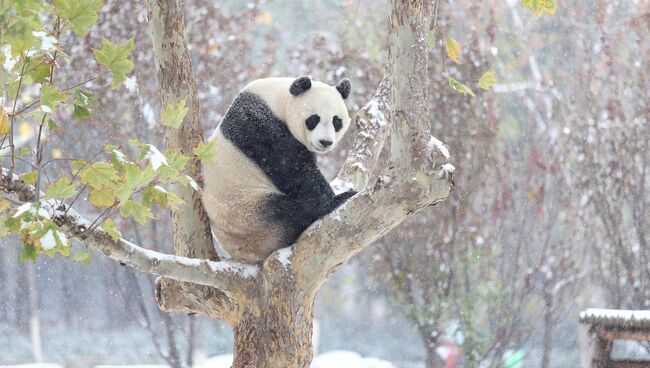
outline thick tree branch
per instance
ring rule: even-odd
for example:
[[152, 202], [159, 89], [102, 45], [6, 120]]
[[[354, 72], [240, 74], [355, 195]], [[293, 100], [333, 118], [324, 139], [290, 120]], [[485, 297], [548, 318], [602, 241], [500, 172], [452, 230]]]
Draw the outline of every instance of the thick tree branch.
[[[391, 115], [389, 105], [391, 82], [387, 75], [382, 81], [374, 97], [356, 116], [357, 130], [355, 144], [338, 176], [331, 184], [337, 192], [353, 189], [361, 192], [332, 213], [310, 227], [292, 247], [280, 250], [266, 260], [264, 269], [283, 269], [278, 267], [273, 267], [272, 263], [278, 263], [295, 274], [298, 280], [307, 291], [314, 292], [331, 272], [421, 208], [435, 204], [447, 198], [452, 186], [451, 175], [454, 167], [447, 163], [448, 155], [444, 146], [436, 138], [428, 136], [421, 144], [424, 148], [419, 157], [425, 157], [427, 166], [415, 172], [410, 168], [389, 167], [383, 170], [371, 188], [366, 188], [378, 162], [380, 154], [391, 127], [387, 117]], [[401, 127], [401, 132], [409, 132], [409, 128]]]
[[[249, 265], [228, 261], [213, 261], [170, 255], [146, 249], [123, 239], [115, 240], [100, 228], [95, 228], [89, 231], [90, 222], [71, 209], [66, 212], [64, 207], [54, 208], [57, 204], [53, 201], [43, 201], [39, 205], [48, 212], [53, 220], [69, 238], [75, 238], [81, 240], [87, 247], [97, 250], [111, 259], [129, 266], [138, 271], [151, 274], [164, 276], [175, 280], [213, 287], [230, 292], [234, 295], [245, 294], [254, 283], [258, 273], [259, 267], [255, 265]], [[0, 180], [0, 191], [11, 195], [15, 195], [22, 201], [29, 202], [35, 200], [35, 191], [34, 187], [25, 183], [15, 175], [9, 178], [8, 171], [3, 168]]]
[[391, 81], [390, 76], [385, 75], [373, 97], [355, 116], [357, 134], [354, 145], [343, 166], [336, 177], [330, 184], [336, 193], [352, 190], [359, 192], [365, 189], [376, 166], [385, 141], [390, 129], [388, 122]]

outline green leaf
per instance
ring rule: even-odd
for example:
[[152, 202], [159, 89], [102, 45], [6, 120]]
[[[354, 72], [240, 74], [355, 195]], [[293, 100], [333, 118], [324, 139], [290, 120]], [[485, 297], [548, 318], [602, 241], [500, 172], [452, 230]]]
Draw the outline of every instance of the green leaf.
[[119, 231], [116, 226], [115, 222], [110, 218], [109, 218], [102, 223], [102, 227], [106, 232], [113, 240], [113, 241], [117, 242], [121, 236], [120, 232]]
[[20, 262], [23, 263], [27, 260], [32, 260], [35, 264], [37, 252], [36, 251], [36, 247], [31, 243], [24, 243], [22, 251], [19, 258]]
[[172, 104], [166, 105], [161, 115], [161, 121], [164, 126], [178, 129], [180, 127], [189, 109], [185, 107], [187, 98], [184, 98], [178, 102], [175, 106]]
[[21, 180], [23, 180], [25, 183], [33, 185], [36, 181], [37, 177], [37, 172], [35, 171], [32, 172], [23, 174], [19, 176]]
[[2, 213], [6, 211], [11, 208], [11, 203], [8, 201], [4, 199], [0, 198], [0, 213]]
[[62, 102], [67, 98], [66, 94], [57, 90], [54, 86], [50, 85], [45, 85], [41, 87], [40, 96], [40, 100], [43, 111], [47, 113], [54, 111], [57, 105]]
[[8, 235], [9, 230], [7, 224], [7, 218], [4, 216], [0, 216], [0, 237], [4, 238], [4, 237]]
[[98, 18], [97, 13], [103, 5], [103, 0], [53, 0], [53, 2], [59, 15], [68, 22], [68, 26], [79, 36], [84, 36], [87, 29], [96, 23]]
[[448, 56], [451, 60], [457, 64], [461, 64], [460, 58], [461, 56], [461, 51], [460, 44], [454, 39], [450, 37], [446, 39], [445, 44], [446, 52]]
[[74, 119], [81, 121], [90, 118], [91, 114], [90, 110], [86, 107], [74, 104], [74, 110], [73, 115]]
[[87, 266], [90, 265], [91, 261], [92, 254], [91, 252], [83, 251], [77, 251], [72, 254], [72, 258], [77, 261], [82, 262]]
[[91, 188], [89, 191], [89, 199], [90, 203], [97, 207], [108, 207], [112, 206], [115, 202], [115, 197], [111, 189], [99, 189]]
[[120, 208], [120, 213], [122, 217], [126, 218], [130, 216], [134, 218], [137, 222], [143, 225], [147, 222], [148, 219], [154, 219], [151, 209], [144, 206], [143, 205], [132, 200], [128, 200], [127, 202], [123, 204]]
[[31, 154], [31, 150], [29, 146], [23, 146], [25, 147], [21, 147], [18, 151], [18, 155], [23, 156], [29, 155]]
[[44, 83], [45, 81], [49, 76], [51, 67], [47, 64], [43, 62], [41, 62], [32, 70], [30, 74], [35, 83]]
[[69, 178], [67, 176], [63, 175], [56, 183], [52, 184], [48, 184], [46, 188], [46, 193], [44, 198], [47, 200], [56, 199], [62, 199], [69, 198], [77, 194], [77, 189], [78, 183], [71, 183]]
[[95, 189], [110, 188], [114, 187], [118, 179], [117, 171], [107, 162], [99, 162], [91, 165], [91, 166], [84, 169], [80, 172], [80, 176], [82, 183], [86, 184]]
[[215, 145], [216, 141], [213, 140], [208, 142], [201, 142], [194, 148], [193, 152], [198, 158], [204, 162], [209, 163], [215, 158], [217, 153]]
[[77, 172], [85, 167], [87, 163], [87, 161], [83, 160], [71, 160], [70, 163], [74, 172], [76, 173]]
[[526, 8], [530, 9], [536, 16], [540, 16], [544, 13], [547, 13], [548, 15], [552, 15], [556, 12], [557, 4], [557, 0], [521, 0], [521, 5]]
[[91, 92], [80, 89], [76, 89], [74, 95], [74, 101], [76, 105], [84, 106], [85, 107], [96, 104], [96, 100]]
[[497, 84], [497, 80], [496, 77], [495, 72], [489, 71], [483, 74], [479, 80], [478, 84], [479, 88], [481, 88], [487, 90]]
[[126, 78], [126, 74], [130, 72], [133, 69], [134, 65], [127, 57], [134, 47], [134, 42], [133, 37], [124, 43], [116, 46], [110, 41], [104, 38], [102, 40], [102, 49], [93, 49], [97, 62], [108, 67], [113, 76], [113, 80], [112, 84], [113, 88], [117, 88]]
[[458, 82], [458, 81], [451, 77], [449, 77], [449, 86], [453, 89], [462, 94], [467, 95], [475, 96], [475, 95], [471, 89], [466, 85], [462, 83]]
[[175, 180], [179, 174], [185, 167], [191, 158], [182, 154], [178, 151], [173, 149], [167, 149], [164, 154], [166, 158], [167, 162], [167, 166], [161, 166], [159, 170], [159, 178], [161, 182], [165, 182]]
[[131, 164], [127, 164], [125, 167], [124, 182], [115, 190], [115, 194], [122, 202], [126, 202], [133, 193], [139, 188], [149, 185], [156, 175], [149, 164], [145, 169], [141, 169], [137, 165]]

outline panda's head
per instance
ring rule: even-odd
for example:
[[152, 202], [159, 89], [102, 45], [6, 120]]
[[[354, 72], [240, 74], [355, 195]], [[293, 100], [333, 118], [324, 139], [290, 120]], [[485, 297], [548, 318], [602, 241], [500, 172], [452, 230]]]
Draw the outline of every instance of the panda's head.
[[325, 153], [331, 151], [341, 139], [350, 125], [350, 118], [344, 100], [350, 95], [351, 85], [349, 79], [344, 79], [335, 86], [330, 86], [320, 82], [312, 81], [307, 77], [301, 77], [294, 80], [290, 86], [289, 91], [291, 95], [286, 107], [286, 118], [288, 127], [294, 136], [311, 151], [315, 153]]

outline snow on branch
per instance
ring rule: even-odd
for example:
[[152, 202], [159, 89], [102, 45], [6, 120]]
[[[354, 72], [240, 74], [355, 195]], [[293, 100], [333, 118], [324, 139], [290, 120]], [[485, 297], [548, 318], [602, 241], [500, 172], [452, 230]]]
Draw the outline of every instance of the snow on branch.
[[[108, 234], [100, 228], [89, 229], [89, 222], [72, 209], [57, 208], [57, 204], [53, 201], [42, 201], [39, 206], [52, 214], [51, 218], [69, 238], [75, 238], [83, 242], [87, 247], [97, 250], [111, 259], [127, 265], [140, 272], [163, 276], [179, 281], [214, 287], [235, 293], [244, 292], [257, 275], [260, 268], [256, 265], [251, 265], [228, 261], [212, 261], [171, 255], [146, 249], [120, 238], [116, 241]], [[35, 199], [34, 187], [25, 183], [15, 175], [9, 178], [7, 170], [3, 168], [0, 180], [0, 191], [10, 195], [16, 195], [21, 201], [29, 202]]]
[[391, 84], [390, 75], [385, 75], [372, 99], [357, 113], [355, 118], [357, 131], [354, 145], [338, 175], [330, 184], [337, 194], [349, 190], [362, 191], [366, 187], [379, 158], [380, 154], [389, 131], [388, 116], [390, 112], [389, 104]]

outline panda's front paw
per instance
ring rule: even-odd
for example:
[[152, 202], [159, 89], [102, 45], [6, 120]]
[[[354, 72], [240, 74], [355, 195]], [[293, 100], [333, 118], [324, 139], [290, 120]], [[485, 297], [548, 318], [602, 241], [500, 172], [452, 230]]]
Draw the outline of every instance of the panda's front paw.
[[344, 192], [339, 194], [334, 197], [332, 209], [336, 208], [343, 203], [348, 199], [357, 194], [357, 192], [352, 190], [350, 191]]

